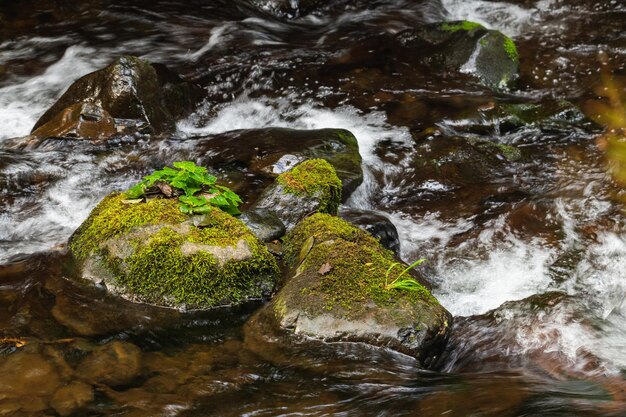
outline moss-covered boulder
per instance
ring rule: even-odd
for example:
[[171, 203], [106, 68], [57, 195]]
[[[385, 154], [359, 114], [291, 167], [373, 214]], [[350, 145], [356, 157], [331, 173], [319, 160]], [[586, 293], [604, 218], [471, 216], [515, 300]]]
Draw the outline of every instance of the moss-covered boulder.
[[388, 286], [406, 266], [402, 262], [387, 275], [387, 270], [396, 260], [391, 252], [383, 248], [374, 237], [337, 217], [319, 213], [305, 219], [289, 233], [285, 243], [285, 258], [292, 272], [280, 292], [252, 319], [262, 326], [269, 322], [276, 328], [288, 333], [326, 341], [361, 342], [375, 346], [389, 348], [413, 356], [426, 366], [434, 360], [445, 345], [453, 317], [438, 302], [425, 287], [414, 281], [413, 290], [394, 289]]
[[[195, 98], [195, 87], [187, 83], [161, 65], [155, 65], [134, 56], [122, 56], [105, 68], [88, 74], [75, 81], [53, 106], [42, 115], [33, 128], [33, 134], [45, 135], [67, 130], [68, 118], [59, 115], [69, 113], [67, 109], [83, 102], [99, 108], [99, 112], [105, 113], [116, 119], [120, 119], [116, 126], [116, 131], [136, 130], [152, 133], [163, 133], [175, 130], [174, 116], [179, 117], [191, 110], [192, 102]], [[89, 119], [84, 114], [78, 113], [82, 119]], [[73, 123], [77, 123], [76, 116]]]
[[278, 270], [275, 260], [263, 244], [239, 220], [216, 208], [201, 216], [189, 216], [180, 212], [177, 200], [157, 198], [141, 202], [128, 202], [123, 194], [113, 193], [104, 199], [92, 212], [89, 217], [71, 237], [69, 247], [78, 262], [82, 277], [104, 284], [112, 292], [131, 300], [179, 308], [209, 308], [217, 306], [237, 304], [268, 295], [272, 291]]
[[274, 213], [283, 223], [288, 231], [304, 217], [314, 212], [336, 214], [341, 200], [341, 183], [333, 167], [325, 159], [311, 159], [300, 163], [290, 170], [279, 175], [274, 183], [266, 189], [255, 204], [253, 209], [266, 209]]
[[519, 77], [519, 58], [515, 43], [508, 37], [498, 31], [488, 29], [477, 23], [466, 21], [451, 21], [431, 24], [400, 32], [396, 37], [404, 51], [400, 55], [412, 57], [415, 61], [438, 69], [469, 74], [479, 79], [482, 84], [492, 88], [501, 89], [514, 87], [516, 81]]

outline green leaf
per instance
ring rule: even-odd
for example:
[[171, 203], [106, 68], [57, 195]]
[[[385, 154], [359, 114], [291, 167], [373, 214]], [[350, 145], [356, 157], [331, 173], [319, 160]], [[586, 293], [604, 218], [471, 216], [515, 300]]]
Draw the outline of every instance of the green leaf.
[[[228, 213], [234, 215], [241, 214], [237, 207], [242, 201], [240, 197], [227, 187], [216, 184], [217, 178], [209, 174], [207, 168], [197, 165], [191, 161], [178, 161], [173, 163], [174, 168], [170, 167], [165, 167], [146, 176], [142, 181], [125, 192], [126, 198], [133, 199], [141, 197], [145, 194], [146, 189], [158, 181], [162, 181], [179, 190], [183, 191], [185, 195], [179, 196], [179, 210], [184, 213], [207, 213], [211, 212], [211, 206], [215, 206]], [[217, 194], [209, 200], [205, 197], [197, 194], [205, 188], [211, 194]]]
[[207, 205], [208, 203], [207, 199], [203, 196], [190, 196], [184, 195], [179, 197], [179, 201], [191, 207], [197, 207]]
[[224, 191], [223, 196], [233, 202], [238, 203], [242, 203], [242, 202], [241, 198], [237, 194], [230, 190], [226, 190], [228, 191]]
[[204, 168], [202, 167], [198, 167], [194, 162], [190, 161], [179, 161], [173, 163], [173, 166], [182, 170], [193, 172], [196, 172], [197, 167], [198, 168]]
[[134, 199], [142, 197], [145, 193], [146, 186], [145, 186], [143, 180], [142, 182], [134, 186], [129, 189], [124, 193], [126, 197], [130, 199]]
[[229, 206], [230, 204], [228, 200], [222, 196], [220, 195], [219, 195], [209, 199], [210, 204], [211, 203], [217, 206]]
[[203, 184], [210, 185], [214, 185], [217, 180], [218, 179], [214, 176], [207, 173], [206, 172], [203, 176]]
[[202, 205], [204, 206], [195, 207], [193, 208], [193, 212], [196, 214], [206, 214], [210, 213], [213, 209], [210, 205]]
[[225, 207], [220, 207], [220, 209], [221, 209], [227, 213], [234, 216], [241, 214], [237, 207], [231, 206], [227, 206]]
[[395, 289], [409, 291], [418, 291], [422, 289], [422, 285], [413, 279], [403, 279], [390, 284], [389, 287], [391, 289]]

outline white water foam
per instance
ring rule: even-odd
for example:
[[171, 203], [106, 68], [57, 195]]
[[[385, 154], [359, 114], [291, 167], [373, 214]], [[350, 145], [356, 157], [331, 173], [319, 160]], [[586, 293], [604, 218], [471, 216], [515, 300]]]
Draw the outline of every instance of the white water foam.
[[221, 133], [233, 130], [272, 127], [278, 127], [300, 129], [345, 128], [355, 135], [359, 144], [359, 150], [366, 165], [376, 165], [381, 163], [373, 152], [377, 143], [384, 140], [392, 140], [396, 142], [407, 143], [412, 139], [407, 128], [391, 126], [387, 123], [385, 114], [381, 112], [373, 112], [366, 114], [351, 106], [345, 106], [332, 110], [320, 107], [311, 102], [294, 106], [290, 97], [278, 100], [241, 98], [218, 110], [215, 116], [202, 126], [196, 126], [197, 118], [192, 117], [178, 124], [179, 131], [185, 135], [208, 135]]
[[445, 306], [455, 315], [465, 316], [484, 313], [499, 306], [506, 301], [522, 299], [547, 290], [551, 282], [548, 270], [553, 253], [538, 243], [524, 242], [509, 236], [509, 241], [501, 243], [489, 253], [487, 258], [482, 260], [474, 258], [457, 258], [452, 252], [438, 263], [438, 270], [443, 278], [441, 283], [435, 294], [441, 302]]
[[530, 25], [534, 24], [539, 21], [541, 12], [548, 9], [554, 1], [550, 0], [539, 2], [533, 9], [527, 9], [511, 3], [479, 0], [442, 0], [442, 3], [448, 13], [448, 20], [467, 20], [479, 23], [488, 28], [498, 30], [511, 37], [515, 37], [524, 33]]
[[92, 48], [76, 45], [68, 48], [61, 59], [48, 67], [44, 73], [14, 84], [0, 88], [0, 140], [3, 139], [28, 135], [37, 120], [76, 79], [106, 64], [102, 55]]

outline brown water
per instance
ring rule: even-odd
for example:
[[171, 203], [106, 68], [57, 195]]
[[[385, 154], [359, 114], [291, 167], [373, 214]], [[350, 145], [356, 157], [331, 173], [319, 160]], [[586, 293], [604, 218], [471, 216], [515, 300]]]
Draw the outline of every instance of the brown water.
[[[619, 189], [606, 173], [604, 158], [594, 142], [601, 130], [575, 111], [559, 111], [542, 123], [513, 126], [496, 110], [503, 104], [536, 103], [557, 109], [561, 99], [583, 108], [595, 95], [600, 81], [598, 53], [605, 53], [614, 75], [626, 75], [626, 6], [619, 1], [556, 0], [505, 2], [479, 1], [339, 1], [298, 18], [277, 17], [245, 1], [86, 1], [73, 4], [51, 0], [0, 2], [0, 336], [5, 338], [0, 345], [0, 412], [9, 415], [50, 415], [82, 405], [76, 415], [158, 416], [400, 416], [626, 416], [626, 323], [626, 237]], [[120, 301], [72, 279], [64, 243], [100, 199], [110, 191], [129, 186], [147, 172], [178, 159], [202, 160], [215, 136], [232, 130], [272, 126], [299, 128], [345, 127], [356, 133], [367, 179], [346, 205], [373, 209], [389, 217], [399, 230], [404, 260], [427, 257], [435, 294], [456, 317], [452, 338], [436, 369], [422, 370], [408, 357], [355, 344], [298, 343], [286, 347], [246, 321], [258, 305], [216, 311], [182, 313]], [[35, 121], [77, 77], [104, 66], [120, 54], [135, 54], [162, 63], [203, 86], [207, 96], [194, 115], [178, 124], [178, 133], [167, 138], [124, 138], [105, 145], [50, 141], [34, 149], [14, 149], [9, 138], [27, 135]], [[391, 65], [375, 53], [385, 36], [421, 23], [463, 18], [473, 19], [514, 37], [520, 52], [522, 78], [517, 91], [495, 94], [464, 75], [425, 73], [414, 68]], [[513, 162], [496, 156], [486, 168], [456, 164], [442, 174], [423, 169], [425, 160], [474, 152], [463, 145], [467, 139], [517, 146], [523, 158]], [[257, 181], [249, 177], [241, 189], [252, 200]]]

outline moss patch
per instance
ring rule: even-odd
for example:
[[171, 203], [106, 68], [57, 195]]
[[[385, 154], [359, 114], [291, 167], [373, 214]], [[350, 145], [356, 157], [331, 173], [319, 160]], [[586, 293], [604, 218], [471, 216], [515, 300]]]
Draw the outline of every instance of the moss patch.
[[91, 213], [87, 220], [80, 226], [70, 239], [70, 248], [75, 257], [82, 259], [95, 250], [99, 243], [128, 231], [135, 227], [150, 224], [160, 224], [179, 223], [189, 218], [180, 212], [177, 201], [168, 199], [153, 199], [144, 203], [132, 204], [125, 204], [126, 197], [119, 193], [112, 193], [101, 201]]
[[484, 29], [484, 26], [478, 23], [464, 20], [459, 22], [448, 22], [440, 24], [440, 29], [450, 32], [455, 32], [463, 30], [464, 31], [471, 31], [477, 29]]
[[[202, 227], [196, 227], [191, 224], [189, 216], [179, 213], [177, 200], [155, 199], [144, 203], [124, 204], [124, 197], [115, 193], [101, 202], [87, 220], [71, 238], [70, 248], [78, 260], [92, 256], [114, 276], [114, 284], [122, 289], [124, 293], [142, 301], [165, 305], [198, 308], [229, 304], [236, 304], [250, 298], [258, 298], [270, 291], [278, 274], [278, 268], [275, 260], [263, 243], [258, 240], [242, 222], [217, 208], [212, 208], [208, 214], [203, 216]], [[215, 253], [219, 250], [234, 255], [221, 260]], [[128, 248], [132, 250], [115, 250], [111, 248]], [[236, 257], [237, 249], [244, 255]]]
[[[230, 237], [216, 237], [211, 230], [193, 228], [189, 235], [184, 235], [166, 226], [151, 237], [148, 242], [139, 246], [136, 252], [122, 262], [115, 260], [119, 269], [125, 270], [117, 276], [118, 283], [141, 297], [144, 301], [178, 305], [183, 304], [189, 307], [195, 307], [234, 304], [251, 297], [258, 298], [262, 296], [262, 290], [258, 284], [265, 277], [275, 276], [278, 271], [274, 258], [268, 253], [265, 247], [246, 231], [237, 236], [237, 229]], [[233, 246], [240, 239], [244, 239], [254, 255], [246, 260], [229, 261], [222, 265], [209, 253], [202, 251], [185, 256], [179, 247], [187, 241], [216, 246]]]
[[322, 159], [312, 159], [303, 162], [292, 169], [278, 176], [277, 180], [279, 184], [283, 186], [286, 192], [291, 194], [313, 196], [319, 194], [321, 203], [319, 212], [336, 213], [341, 197], [342, 184], [333, 167], [326, 161]]
[[504, 36], [503, 45], [504, 48], [507, 54], [510, 58], [512, 61], [516, 62], [519, 60], [519, 56], [517, 48], [514, 42], [510, 37]]
[[[325, 308], [329, 310], [340, 308], [347, 310], [357, 310], [371, 301], [380, 306], [390, 305], [399, 302], [427, 302], [433, 304], [439, 304], [426, 288], [420, 285], [418, 291], [408, 291], [393, 289], [389, 290], [385, 289], [387, 269], [396, 261], [391, 252], [383, 248], [373, 236], [353, 226], [341, 219], [325, 214], [317, 213], [304, 220], [288, 235], [285, 246], [286, 259], [292, 267], [302, 270], [318, 271], [327, 263], [331, 269], [325, 273], [319, 273], [319, 278], [315, 284], [302, 289], [304, 293], [321, 296], [325, 302]], [[300, 250], [312, 236], [315, 243], [300, 265], [296, 265]], [[404, 268], [397, 268], [389, 275], [389, 281], [393, 280]]]

